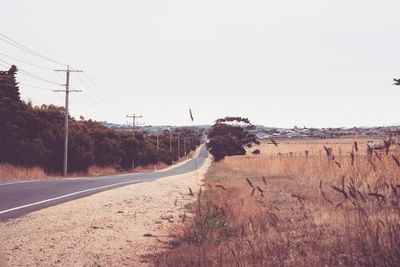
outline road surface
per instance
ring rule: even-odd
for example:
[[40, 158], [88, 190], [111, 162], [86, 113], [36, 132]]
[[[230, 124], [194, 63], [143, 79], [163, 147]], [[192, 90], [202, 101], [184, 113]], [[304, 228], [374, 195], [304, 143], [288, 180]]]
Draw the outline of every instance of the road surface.
[[78, 178], [72, 178], [48, 180], [23, 181], [12, 183], [0, 183], [0, 221], [20, 216], [27, 213], [62, 203], [94, 194], [103, 191], [131, 184], [153, 180], [164, 177], [182, 174], [196, 170], [203, 165], [208, 156], [205, 146], [201, 146], [199, 155], [196, 159], [192, 159], [177, 167], [165, 171], [107, 176]]

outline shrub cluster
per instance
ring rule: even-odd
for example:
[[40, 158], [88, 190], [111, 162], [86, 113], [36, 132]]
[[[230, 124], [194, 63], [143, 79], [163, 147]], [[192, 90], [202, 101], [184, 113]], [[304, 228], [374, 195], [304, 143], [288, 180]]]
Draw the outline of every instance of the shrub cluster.
[[217, 119], [215, 123], [211, 128], [208, 134], [208, 140], [207, 147], [213, 156], [215, 161], [219, 161], [225, 158], [225, 156], [241, 155], [245, 155], [246, 153], [245, 147], [251, 148], [253, 144], [259, 144], [257, 136], [249, 131], [256, 129], [255, 126], [250, 123], [249, 119], [245, 118], [237, 117], [226, 117], [224, 118]]

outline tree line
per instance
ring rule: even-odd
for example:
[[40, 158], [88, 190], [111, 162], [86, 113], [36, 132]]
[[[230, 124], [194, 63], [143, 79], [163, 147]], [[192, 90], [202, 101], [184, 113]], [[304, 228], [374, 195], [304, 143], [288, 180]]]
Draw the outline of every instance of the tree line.
[[[131, 169], [133, 162], [136, 167], [160, 162], [171, 164], [186, 152], [192, 150], [200, 144], [200, 132], [191, 128], [182, 128], [169, 131], [167, 130], [159, 133], [159, 145], [157, 150], [157, 137], [155, 133], [135, 132], [134, 140], [131, 132], [114, 130], [106, 127], [98, 122], [81, 118], [80, 120], [70, 117], [68, 166], [69, 171], [86, 171], [91, 165], [102, 166], [112, 166], [121, 170]], [[13, 66], [8, 71], [0, 71], [0, 163], [7, 163], [26, 167], [39, 166], [49, 173], [60, 173], [62, 168], [64, 145], [64, 108], [53, 105], [34, 106], [21, 100], [18, 84], [16, 80], [17, 67]], [[180, 145], [180, 151], [178, 151], [178, 134]]]

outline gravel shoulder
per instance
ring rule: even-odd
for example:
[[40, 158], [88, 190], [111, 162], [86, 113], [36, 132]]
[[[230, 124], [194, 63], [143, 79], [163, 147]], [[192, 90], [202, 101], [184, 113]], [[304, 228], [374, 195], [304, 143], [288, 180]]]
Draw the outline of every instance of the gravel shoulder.
[[173, 225], [180, 222], [185, 210], [185, 206], [193, 201], [194, 197], [189, 195], [189, 187], [194, 191], [198, 190], [211, 161], [208, 158], [204, 165], [197, 171], [181, 175], [171, 176], [149, 182], [145, 182], [103, 192], [84, 198], [34, 212], [20, 218], [13, 219], [0, 223], [0, 266], [4, 265], [4, 261], [10, 266], [144, 266], [149, 264], [146, 255], [152, 254], [166, 247], [170, 238], [168, 234]]

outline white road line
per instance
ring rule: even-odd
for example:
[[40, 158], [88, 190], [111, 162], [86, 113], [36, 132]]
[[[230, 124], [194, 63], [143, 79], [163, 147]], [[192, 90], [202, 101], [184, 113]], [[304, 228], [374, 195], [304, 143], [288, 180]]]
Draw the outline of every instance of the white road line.
[[26, 181], [20, 181], [14, 182], [4, 183], [0, 183], [0, 186], [11, 185], [23, 183], [27, 183], [39, 181], [40, 180], [28, 180]]
[[58, 197], [52, 198], [37, 202], [9, 209], [1, 211], [0, 210], [0, 214], [4, 214], [9, 212], [18, 210], [33, 206], [39, 205], [45, 203], [65, 198], [83, 193], [111, 187], [118, 185], [126, 184], [134, 182], [141, 182], [146, 180], [138, 180], [136, 181], [132, 181], [122, 182], [104, 186], [93, 188], [76, 192], [64, 195]]

